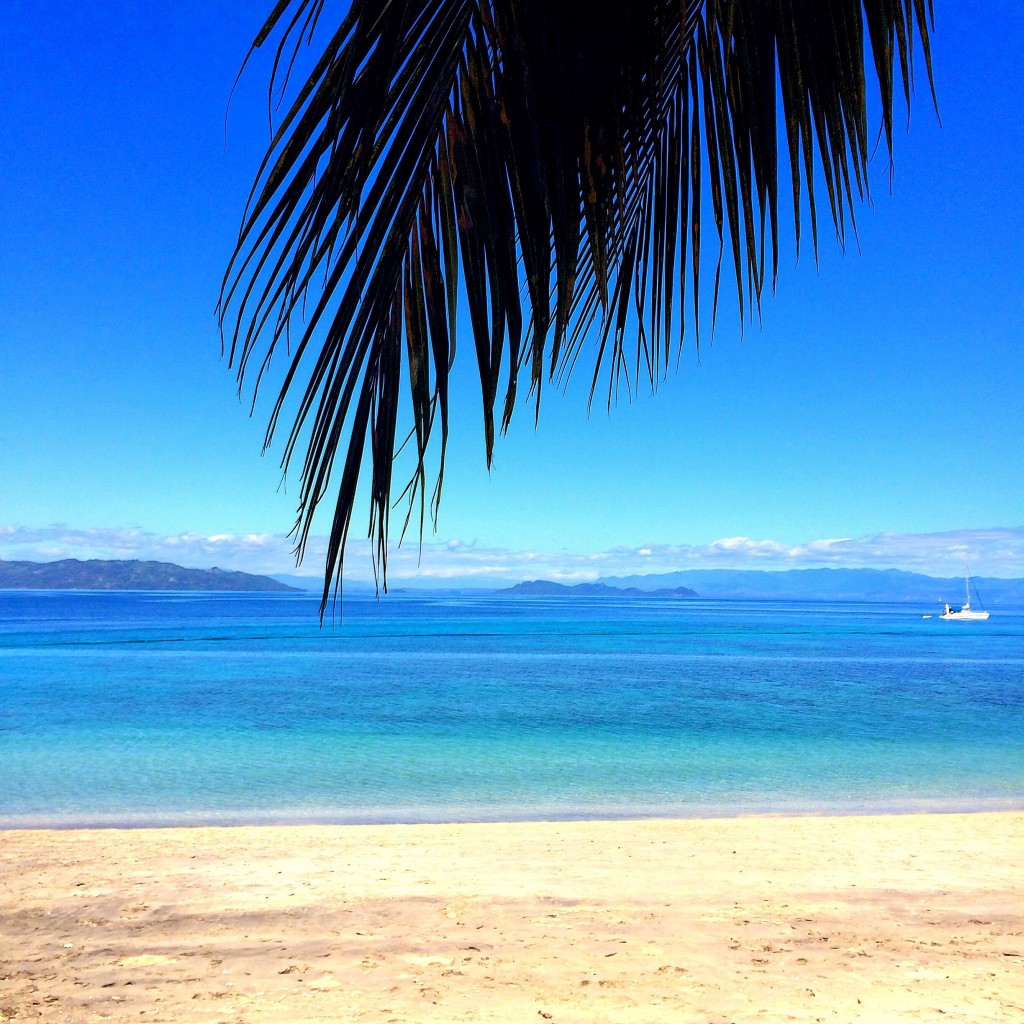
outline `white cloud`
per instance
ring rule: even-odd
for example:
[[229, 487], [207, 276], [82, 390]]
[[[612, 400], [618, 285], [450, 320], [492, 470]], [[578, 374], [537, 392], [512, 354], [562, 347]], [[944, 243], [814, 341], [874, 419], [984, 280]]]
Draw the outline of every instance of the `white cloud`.
[[[732, 537], [701, 545], [647, 545], [636, 550], [620, 548], [608, 553], [624, 566], [635, 563], [636, 567], [602, 575], [621, 575], [636, 571], [659, 572], [690, 568], [750, 568], [773, 569], [839, 567], [895, 568], [939, 575], [955, 575], [962, 570], [966, 555], [975, 574], [1010, 577], [1024, 575], [1024, 527], [955, 531], [925, 534], [884, 533], [856, 538], [827, 538], [789, 545], [772, 540]], [[659, 567], [656, 571], [652, 563], [658, 561]]]
[[[572, 583], [610, 576], [667, 572], [695, 568], [747, 568], [778, 569], [825, 567], [895, 568], [951, 577], [962, 571], [965, 553], [976, 576], [1024, 577], [1024, 526], [1011, 528], [922, 534], [883, 533], [857, 538], [827, 538], [788, 545], [771, 539], [727, 537], [704, 544], [647, 543], [637, 547], [617, 547], [602, 552], [526, 551], [487, 546], [476, 540], [449, 539], [406, 544], [389, 552], [388, 573], [390, 584], [399, 586], [429, 577], [452, 585], [491, 582], [498, 584], [543, 578]], [[79, 528], [58, 524], [37, 528], [0, 524], [0, 558], [34, 560], [105, 558], [171, 561], [191, 567], [220, 567], [258, 573], [295, 573], [293, 540], [282, 534], [252, 533], [243, 534], [183, 532], [167, 536], [131, 528]], [[348, 579], [372, 580], [371, 543], [356, 539], [348, 545]], [[314, 575], [321, 573], [326, 552], [325, 537], [311, 537], [300, 573]]]
[[[64, 558], [91, 558], [171, 561], [191, 567], [219, 567], [260, 573], [294, 571], [293, 542], [283, 535], [265, 534], [204, 534], [196, 532], [163, 535], [137, 529], [117, 528], [76, 528], [59, 524], [40, 528], [0, 526], [0, 557], [8, 559], [49, 560]], [[311, 547], [311, 554], [318, 553], [315, 542]]]

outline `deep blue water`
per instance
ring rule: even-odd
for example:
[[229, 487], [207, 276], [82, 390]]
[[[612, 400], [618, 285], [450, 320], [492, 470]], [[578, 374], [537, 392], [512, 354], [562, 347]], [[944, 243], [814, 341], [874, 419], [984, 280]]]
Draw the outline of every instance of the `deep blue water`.
[[0, 592], [0, 825], [308, 821], [480, 820], [526, 818], [1024, 807], [1024, 616], [1002, 613], [983, 623], [947, 623], [908, 606], [735, 603], [655, 600], [388, 597], [384, 601], [346, 599], [342, 623], [320, 629], [311, 595]]

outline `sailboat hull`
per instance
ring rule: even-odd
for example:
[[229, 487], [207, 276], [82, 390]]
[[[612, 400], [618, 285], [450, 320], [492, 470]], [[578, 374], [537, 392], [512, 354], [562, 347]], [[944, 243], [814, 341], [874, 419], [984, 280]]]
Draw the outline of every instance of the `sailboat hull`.
[[970, 596], [971, 579], [969, 569], [965, 561], [965, 601], [961, 608], [957, 609], [953, 607], [947, 602], [944, 606], [944, 611], [939, 617], [944, 620], [961, 621], [981, 621], [989, 619], [989, 613], [985, 611], [975, 611], [971, 609]]

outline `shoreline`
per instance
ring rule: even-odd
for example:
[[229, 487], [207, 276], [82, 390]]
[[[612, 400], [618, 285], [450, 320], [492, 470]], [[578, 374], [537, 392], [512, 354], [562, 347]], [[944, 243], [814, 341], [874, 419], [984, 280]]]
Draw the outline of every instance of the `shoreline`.
[[209, 811], [162, 813], [71, 815], [0, 815], [0, 833], [26, 831], [156, 830], [210, 828], [336, 827], [443, 826], [589, 822], [700, 821], [770, 818], [842, 818], [1024, 813], [1024, 798], [991, 797], [954, 800], [939, 798], [896, 801], [852, 801], [841, 804], [826, 802], [813, 803], [804, 801], [706, 805], [637, 805], [620, 808], [600, 804], [572, 811], [547, 806], [503, 809], [468, 807], [446, 815], [440, 808], [363, 810], [348, 812], [316, 811], [304, 812], [284, 810], [223, 812]]
[[855, 815], [438, 824], [261, 826], [7, 831], [0, 833], [0, 972], [6, 979], [0, 1010], [6, 1018], [90, 1024], [106, 1017], [164, 1022], [244, 1020], [249, 1024], [334, 1021], [517, 1023], [537, 1019], [559, 1022], [768, 1021], [1019, 1020], [1024, 997], [1024, 811]]

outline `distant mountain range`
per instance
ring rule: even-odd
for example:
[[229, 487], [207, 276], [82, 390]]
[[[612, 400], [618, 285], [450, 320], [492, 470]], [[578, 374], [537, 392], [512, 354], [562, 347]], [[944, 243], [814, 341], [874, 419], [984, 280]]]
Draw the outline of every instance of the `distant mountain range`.
[[[839, 569], [775, 570], [688, 570], [669, 573], [600, 578], [597, 582], [570, 585], [544, 580], [527, 581], [504, 589], [478, 585], [453, 588], [450, 580], [404, 580], [402, 588], [390, 587], [392, 594], [458, 593], [466, 595], [492, 593], [513, 596], [709, 599], [714, 600], [897, 602], [912, 603], [926, 608], [946, 601], [959, 605], [965, 592], [963, 578], [937, 578], [897, 570]], [[320, 592], [322, 584], [320, 577], [283, 576], [275, 578], [219, 569], [189, 569], [167, 562], [68, 559], [44, 563], [0, 560], [0, 589], [297, 592], [302, 590]], [[1024, 579], [979, 578], [973, 581], [978, 593], [972, 593], [972, 602], [988, 608], [1024, 608]], [[344, 595], [366, 596], [374, 593], [373, 585], [354, 581], [345, 583]]]
[[[754, 570], [690, 570], [659, 574], [603, 578], [599, 582], [608, 586], [636, 588], [643, 590], [678, 586], [693, 588], [705, 599], [884, 602], [904, 602], [928, 605], [948, 601], [953, 604], [961, 604], [964, 593], [964, 578], [938, 578], [896, 570], [854, 569], [836, 568], [776, 571]], [[972, 580], [972, 602], [974, 586], [985, 607], [1024, 607], [1024, 579], [980, 578]]]
[[632, 597], [655, 598], [696, 598], [700, 596], [693, 590], [683, 586], [655, 589], [641, 589], [637, 587], [618, 587], [600, 583], [591, 583], [572, 585], [566, 585], [544, 580], [519, 583], [512, 587], [496, 592], [502, 594], [536, 596]]
[[265, 592], [290, 592], [298, 589], [267, 577], [219, 569], [190, 569], [166, 562], [130, 560], [87, 560], [68, 559], [45, 563], [0, 560], [0, 589], [73, 590], [228, 591]]

